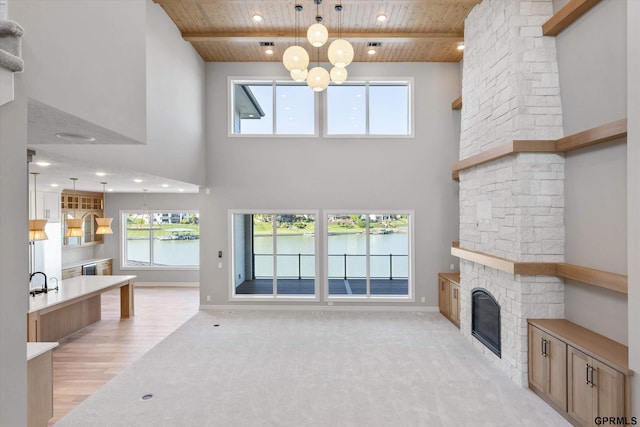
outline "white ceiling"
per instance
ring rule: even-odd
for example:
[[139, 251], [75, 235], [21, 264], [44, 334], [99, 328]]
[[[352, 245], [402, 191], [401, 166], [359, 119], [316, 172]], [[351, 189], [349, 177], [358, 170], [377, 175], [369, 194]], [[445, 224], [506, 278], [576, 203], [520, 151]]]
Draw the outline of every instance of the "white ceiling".
[[[79, 159], [60, 154], [56, 147], [68, 146], [72, 144], [112, 146], [115, 151], [126, 145], [140, 145], [140, 142], [119, 134], [46, 105], [30, 99], [28, 103], [28, 147], [36, 152], [28, 171], [39, 173], [37, 180], [38, 191], [59, 191], [73, 188], [72, 178], [78, 178], [75, 190], [103, 192], [102, 182], [107, 182], [106, 188], [108, 192], [128, 193], [198, 193], [200, 186], [189, 183], [174, 180], [163, 177], [125, 168], [116, 164], [106, 162], [99, 158], [87, 159]], [[91, 136], [96, 141], [86, 142], [77, 142], [58, 139], [55, 134], [62, 130], [67, 133]], [[49, 166], [40, 166], [39, 162], [47, 162]], [[95, 174], [100, 172], [106, 174], [102, 177]], [[30, 176], [30, 185], [33, 186], [33, 177]], [[141, 166], [145, 159], [140, 159]]]

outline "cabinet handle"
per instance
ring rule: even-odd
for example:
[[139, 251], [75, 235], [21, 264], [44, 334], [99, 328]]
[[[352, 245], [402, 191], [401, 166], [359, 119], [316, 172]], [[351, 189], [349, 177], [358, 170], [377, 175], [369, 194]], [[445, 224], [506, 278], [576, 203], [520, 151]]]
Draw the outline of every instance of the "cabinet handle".
[[545, 339], [544, 341], [544, 345], [545, 357], [549, 357], [548, 348], [549, 341]]
[[458, 294], [457, 289], [454, 288], [454, 299], [457, 299], [458, 298]]
[[546, 340], [543, 338], [541, 338], [541, 354], [543, 357], [547, 357], [546, 348]]
[[591, 388], [597, 387], [596, 386], [594, 382], [594, 371], [596, 370], [592, 365], [590, 368], [590, 384]]
[[586, 366], [586, 384], [592, 387], [592, 384], [590, 380], [591, 378], [590, 373], [591, 367], [588, 363]]
[[445, 286], [444, 282], [441, 282], [441, 290], [443, 291], [445, 290]]

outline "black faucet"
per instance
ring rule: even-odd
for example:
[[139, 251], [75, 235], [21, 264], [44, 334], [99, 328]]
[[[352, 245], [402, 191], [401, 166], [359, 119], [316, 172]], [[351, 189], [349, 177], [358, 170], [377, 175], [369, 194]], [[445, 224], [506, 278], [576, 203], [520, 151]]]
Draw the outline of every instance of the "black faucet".
[[47, 293], [48, 291], [47, 275], [43, 272], [38, 271], [31, 274], [30, 273], [29, 280], [29, 284], [31, 284], [31, 279], [32, 281], [33, 276], [40, 274], [44, 277], [44, 285], [42, 289], [38, 289], [30, 290], [30, 294], [33, 296], [40, 293]]

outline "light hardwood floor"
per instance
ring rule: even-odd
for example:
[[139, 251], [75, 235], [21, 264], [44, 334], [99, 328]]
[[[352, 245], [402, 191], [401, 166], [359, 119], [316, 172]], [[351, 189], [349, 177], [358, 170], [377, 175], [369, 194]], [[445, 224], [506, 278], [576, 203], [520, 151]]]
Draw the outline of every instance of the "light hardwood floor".
[[54, 414], [49, 423], [50, 426], [74, 408], [194, 315], [198, 311], [199, 299], [199, 290], [195, 288], [155, 288], [137, 287], [135, 291], [135, 316], [129, 319], [120, 319], [120, 295], [118, 289], [102, 294], [102, 320], [62, 340], [53, 353], [53, 372]]

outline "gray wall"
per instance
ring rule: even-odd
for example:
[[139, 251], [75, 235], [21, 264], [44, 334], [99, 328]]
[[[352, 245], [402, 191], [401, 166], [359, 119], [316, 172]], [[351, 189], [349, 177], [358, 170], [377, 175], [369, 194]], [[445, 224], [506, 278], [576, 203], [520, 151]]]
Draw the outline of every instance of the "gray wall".
[[[626, 4], [622, 1], [606, 1], [599, 4], [556, 37], [565, 134], [571, 134], [619, 119], [627, 117], [626, 56]], [[626, 146], [622, 140], [567, 154], [565, 167], [566, 239], [566, 262], [574, 264], [625, 274], [627, 257]], [[627, 344], [627, 300], [624, 295], [571, 281], [566, 281], [566, 318], [620, 342]]]
[[104, 245], [95, 246], [94, 257], [113, 257], [113, 275], [137, 275], [136, 282], [161, 286], [165, 283], [175, 286], [176, 284], [197, 286], [199, 281], [199, 273], [198, 269], [160, 270], [151, 270], [122, 268], [121, 261], [122, 254], [121, 239], [122, 227], [120, 215], [121, 211], [131, 210], [140, 211], [145, 203], [150, 211], [179, 210], [199, 210], [199, 194], [159, 194], [153, 193], [141, 194], [120, 193], [116, 194], [107, 194], [106, 201], [106, 215], [113, 218], [112, 227], [114, 235], [106, 236]]
[[16, 100], [0, 107], [0, 201], [0, 215], [7, 220], [0, 222], [0, 321], [0, 426], [25, 426], [27, 421], [26, 333], [26, 313], [28, 309], [28, 294], [25, 289], [28, 276], [28, 221], [26, 142], [26, 98], [22, 89], [19, 73], [16, 77]]
[[[640, 203], [640, 168], [631, 166], [628, 170], [628, 258], [629, 292], [628, 299], [629, 313], [628, 326], [633, 333], [629, 334], [629, 367], [637, 373], [640, 372], [640, 334], [636, 332], [640, 321], [640, 266]], [[640, 38], [640, 3], [636, 0], [627, 0], [628, 31], [627, 42], [628, 71], [627, 76], [629, 98], [627, 106], [628, 120], [628, 142], [627, 147], [628, 163], [635, 166], [640, 164], [640, 78], [640, 46], [637, 42]], [[633, 378], [632, 402], [633, 406], [632, 414], [640, 414], [640, 375], [635, 374]]]
[[353, 64], [349, 66], [350, 78], [364, 77], [415, 77], [415, 139], [264, 138], [228, 138], [227, 76], [281, 76], [288, 79], [280, 63], [241, 64], [225, 63], [209, 63], [207, 67], [208, 145], [206, 165], [209, 194], [201, 193], [202, 242], [201, 251], [201, 302], [206, 305], [206, 295], [213, 297], [209, 304], [228, 304], [229, 274], [229, 257], [223, 258], [223, 268], [217, 269], [217, 251], [228, 252], [229, 227], [228, 210], [233, 209], [262, 209], [319, 210], [324, 209], [415, 210], [415, 253], [416, 305], [423, 296], [429, 306], [437, 306], [437, 272], [449, 270], [449, 264], [458, 262], [450, 254], [451, 242], [457, 240], [458, 230], [457, 182], [451, 180], [450, 166], [457, 160], [457, 146], [459, 135], [459, 112], [451, 110], [451, 103], [460, 93], [459, 65], [454, 63], [386, 64], [379, 63]]

